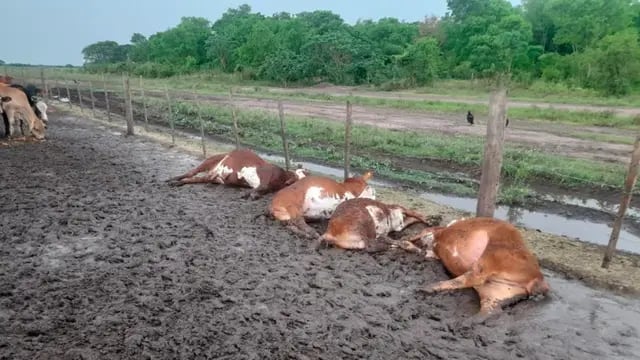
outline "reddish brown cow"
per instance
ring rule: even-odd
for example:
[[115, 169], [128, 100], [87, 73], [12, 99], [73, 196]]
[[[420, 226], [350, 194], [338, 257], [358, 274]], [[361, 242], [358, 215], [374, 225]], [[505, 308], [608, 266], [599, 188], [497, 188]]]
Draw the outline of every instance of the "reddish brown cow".
[[317, 248], [323, 243], [331, 244], [344, 249], [362, 249], [368, 252], [384, 251], [397, 242], [386, 236], [391, 232], [400, 232], [412, 224], [420, 222], [430, 226], [439, 225], [442, 216], [432, 216], [427, 220], [423, 215], [399, 205], [390, 205], [368, 198], [354, 198], [346, 201], [338, 205], [329, 221], [327, 230], [320, 238], [317, 244]]
[[[249, 198], [256, 199], [268, 193], [279, 190], [308, 175], [308, 171], [300, 168], [293, 171], [286, 171], [280, 167], [267, 162], [249, 149], [238, 149], [230, 152], [211, 156], [194, 169], [186, 173], [167, 180], [170, 186], [181, 186], [186, 184], [205, 183], [223, 184], [231, 186], [246, 187], [253, 189], [242, 197]], [[204, 172], [205, 176], [196, 176]]]
[[9, 85], [13, 83], [13, 77], [6, 75], [0, 75], [0, 83]]
[[528, 297], [548, 294], [549, 288], [542, 274], [536, 257], [529, 251], [518, 229], [509, 223], [498, 219], [482, 217], [457, 220], [444, 227], [428, 228], [405, 242], [403, 247], [410, 250], [415, 250], [411, 242], [422, 239], [429, 249], [427, 257], [439, 258], [445, 267], [455, 278], [432, 284], [421, 290], [429, 293], [474, 287], [480, 298], [480, 310], [478, 314], [481, 319], [501, 311], [502, 307]]
[[6, 117], [8, 124], [8, 131], [7, 136], [13, 136], [13, 127], [18, 124], [18, 120], [23, 120], [28, 124], [29, 130], [32, 136], [39, 140], [44, 139], [46, 126], [42, 119], [37, 117], [29, 103], [27, 96], [22, 90], [0, 83], [0, 111], [2, 111]]
[[281, 190], [274, 195], [269, 208], [269, 214], [277, 220], [287, 224], [289, 229], [301, 235], [317, 239], [320, 235], [304, 221], [305, 219], [312, 220], [329, 219], [337, 206], [344, 201], [357, 197], [375, 198], [375, 191], [366, 182], [373, 176], [371, 172], [366, 172], [363, 176], [347, 178], [342, 184], [330, 178], [321, 176], [309, 176]]

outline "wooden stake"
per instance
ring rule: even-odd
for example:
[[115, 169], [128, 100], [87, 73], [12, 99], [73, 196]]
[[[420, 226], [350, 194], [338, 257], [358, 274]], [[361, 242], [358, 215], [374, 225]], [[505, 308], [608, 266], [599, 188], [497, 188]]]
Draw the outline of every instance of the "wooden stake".
[[68, 105], [69, 103], [69, 108], [72, 108], [72, 103], [71, 99], [69, 86], [68, 81], [65, 81], [65, 85], [68, 101], [69, 99]]
[[104, 74], [103, 77], [103, 90], [105, 98], [105, 103], [106, 107], [107, 115], [108, 120], [111, 121], [111, 116], [109, 98], [109, 93], [107, 89], [106, 80], [106, 78]]
[[91, 100], [92, 112], [93, 117], [96, 117], [95, 102], [92, 83], [90, 80], [89, 84], [89, 88]]
[[493, 217], [495, 211], [503, 157], [504, 129], [506, 110], [506, 90], [502, 87], [493, 93], [490, 100], [489, 119], [487, 126], [487, 133], [485, 143], [483, 160], [476, 215], [479, 217]]
[[134, 135], [134, 131], [133, 114], [131, 94], [130, 83], [130, 79], [128, 75], [124, 77], [125, 105], [125, 110], [127, 125], [127, 130], [126, 135]]
[[47, 85], [45, 79], [44, 73], [44, 69], [42, 68], [41, 67], [40, 71], [41, 87], [44, 92], [44, 96], [42, 97], [47, 98], [49, 97], [47, 89]]
[[144, 89], [142, 81], [142, 76], [140, 76], [139, 79], [139, 85], [141, 92], [142, 100], [144, 115], [145, 127], [145, 131], [148, 131], [148, 113]]
[[287, 171], [291, 168], [290, 163], [288, 144], [286, 136], [285, 126], [284, 113], [283, 105], [282, 101], [278, 101], [278, 107], [280, 123], [282, 142], [283, 142], [283, 146], [285, 161], [285, 168]]
[[602, 268], [608, 268], [608, 267], [615, 252], [624, 217], [631, 200], [632, 194], [638, 175], [638, 167], [640, 160], [640, 136], [637, 136], [635, 141], [631, 159], [626, 179], [622, 198], [615, 221], [614, 222], [612, 231], [602, 264]]
[[344, 160], [344, 177], [345, 181], [349, 176], [350, 170], [350, 147], [351, 139], [352, 117], [352, 106], [351, 102], [347, 99], [346, 106], [346, 112], [345, 135]]
[[165, 93], [168, 106], [169, 122], [171, 130], [171, 133], [172, 145], [175, 145], [175, 131], [173, 121], [173, 116], [172, 112], [171, 101], [168, 90], [167, 86], [165, 86]]
[[83, 107], [84, 108], [83, 104], [82, 97], [80, 90], [80, 84], [77, 80], [76, 83], [76, 89], [79, 99], [79, 104], [81, 112], [82, 113], [84, 113]]
[[237, 118], [235, 109], [235, 105], [233, 103], [232, 93], [232, 89], [229, 89], [229, 99], [231, 106], [232, 113], [232, 117], [234, 129], [235, 141], [236, 145], [236, 149], [240, 148], [239, 132]]

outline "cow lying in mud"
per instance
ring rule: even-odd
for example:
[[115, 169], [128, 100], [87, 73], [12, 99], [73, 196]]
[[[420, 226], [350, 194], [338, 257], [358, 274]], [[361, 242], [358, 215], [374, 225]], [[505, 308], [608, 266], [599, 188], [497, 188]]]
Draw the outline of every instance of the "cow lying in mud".
[[308, 176], [281, 190], [274, 195], [268, 210], [269, 215], [286, 225], [291, 231], [310, 238], [317, 239], [320, 235], [304, 221], [307, 220], [316, 220], [329, 219], [338, 205], [344, 201], [358, 197], [375, 199], [375, 190], [366, 183], [373, 176], [372, 172], [367, 172], [361, 176], [348, 178], [341, 183], [327, 177], [319, 176]]
[[[167, 180], [169, 186], [182, 186], [186, 184], [208, 183], [250, 188], [253, 189], [242, 197], [256, 199], [269, 193], [277, 191], [303, 178], [309, 174], [307, 170], [299, 168], [294, 171], [287, 171], [276, 165], [267, 162], [249, 149], [238, 149], [230, 152], [211, 156], [194, 169], [186, 173]], [[202, 176], [197, 176], [202, 173], [206, 173]]]
[[345, 249], [357, 249], [369, 252], [385, 251], [398, 242], [389, 238], [388, 234], [392, 232], [399, 232], [416, 223], [422, 223], [428, 226], [435, 226], [440, 224], [442, 216], [431, 216], [427, 219], [423, 215], [399, 205], [391, 205], [367, 198], [356, 198], [345, 201], [337, 206], [329, 221], [327, 229], [317, 242], [316, 249], [324, 243]]
[[428, 228], [404, 242], [402, 246], [407, 250], [421, 252], [425, 251], [412, 244], [420, 239], [420, 246], [426, 246], [426, 256], [441, 260], [444, 266], [455, 278], [434, 283], [421, 290], [428, 293], [468, 288], [474, 288], [480, 297], [480, 310], [476, 318], [482, 320], [501, 311], [502, 307], [532, 296], [548, 294], [549, 288], [541, 272], [537, 258], [529, 251], [519, 231], [512, 224], [498, 219], [479, 217], [454, 221], [444, 227], [436, 227]]
[[13, 136], [13, 128], [16, 124], [18, 120], [25, 120], [32, 136], [39, 140], [44, 139], [46, 126], [42, 119], [38, 118], [29, 103], [27, 96], [22, 90], [2, 84], [0, 84], [0, 109], [3, 113], [3, 119], [5, 115], [8, 123], [8, 128], [6, 132], [6, 136]]

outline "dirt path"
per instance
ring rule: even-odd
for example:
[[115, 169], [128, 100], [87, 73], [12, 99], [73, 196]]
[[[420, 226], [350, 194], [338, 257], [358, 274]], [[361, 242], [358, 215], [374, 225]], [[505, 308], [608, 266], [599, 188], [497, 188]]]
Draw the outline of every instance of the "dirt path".
[[307, 248], [305, 242], [269, 222], [250, 221], [267, 203], [267, 198], [258, 202], [238, 201], [242, 191], [212, 187], [167, 188], [161, 180], [193, 166], [198, 160], [140, 138], [125, 138], [88, 120], [51, 115], [48, 142], [0, 148], [1, 213], [0, 228], [0, 359], [59, 359], [270, 358], [367, 358], [510, 359], [517, 357], [544, 359], [632, 358], [640, 352], [640, 303], [594, 290], [547, 274], [555, 293], [546, 301], [521, 303], [488, 325], [468, 326], [460, 322], [477, 309], [477, 299], [471, 291], [428, 297], [415, 293], [416, 287], [447, 277], [440, 265], [397, 251], [374, 256], [331, 249], [317, 253]]
[[[270, 92], [290, 94], [295, 93], [326, 94], [334, 96], [343, 96], [351, 94], [361, 97], [414, 100], [434, 101], [455, 103], [476, 104], [487, 104], [488, 100], [477, 97], [459, 96], [432, 94], [419, 94], [414, 92], [402, 91], [389, 91], [389, 92], [365, 90], [355, 87], [327, 85], [323, 85], [314, 87], [294, 88], [262, 87]], [[575, 111], [606, 112], [611, 112], [618, 115], [633, 116], [640, 115], [640, 108], [636, 107], [610, 106], [578, 104], [550, 103], [552, 102], [536, 101], [510, 100], [509, 107], [533, 107]], [[245, 89], [254, 89], [249, 87]]]
[[[577, 131], [596, 133], [603, 131], [597, 128], [572, 126], [564, 124], [542, 123], [536, 121], [518, 120], [512, 119], [505, 133], [505, 142], [515, 146], [524, 146], [552, 153], [579, 158], [612, 162], [627, 163], [631, 149], [629, 145], [581, 139], [574, 136]], [[432, 113], [394, 109], [357, 106], [353, 106], [353, 118], [357, 123], [397, 130], [417, 130], [425, 132], [445, 134], [449, 136], [468, 135], [484, 137], [486, 133], [486, 118], [478, 115], [475, 126], [468, 126], [462, 113], [459, 119], [449, 115], [440, 115]], [[344, 104], [339, 104], [315, 101], [291, 100], [283, 100], [287, 115], [310, 117], [343, 122], [345, 117]], [[264, 110], [277, 113], [277, 100], [235, 96], [234, 103], [242, 109]], [[226, 98], [213, 96], [199, 96], [213, 103], [228, 103]], [[629, 135], [627, 131], [608, 129], [609, 134], [625, 137]]]

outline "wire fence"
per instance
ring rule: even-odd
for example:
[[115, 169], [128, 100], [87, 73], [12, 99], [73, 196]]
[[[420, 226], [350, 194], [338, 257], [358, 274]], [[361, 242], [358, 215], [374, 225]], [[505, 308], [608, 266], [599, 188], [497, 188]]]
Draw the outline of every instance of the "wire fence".
[[[133, 126], [139, 124], [146, 130], [150, 124], [168, 128], [175, 145], [175, 130], [184, 131], [200, 137], [202, 155], [207, 157], [206, 138], [234, 143], [237, 147], [242, 146], [253, 147], [284, 154], [289, 166], [290, 151], [302, 158], [321, 158], [334, 165], [342, 163], [347, 175], [351, 168], [373, 167], [391, 172], [396, 171], [415, 171], [428, 174], [429, 183], [446, 182], [464, 183], [472, 187], [477, 187], [479, 182], [475, 177], [464, 172], [435, 172], [428, 166], [422, 166], [421, 163], [442, 162], [448, 159], [425, 156], [419, 158], [403, 157], [403, 161], [393, 161], [400, 155], [387, 153], [371, 154], [359, 150], [367, 147], [366, 133], [351, 130], [350, 113], [351, 104], [347, 100], [344, 118], [348, 126], [328, 127], [327, 123], [336, 122], [311, 121], [298, 126], [292, 130], [287, 121], [287, 110], [282, 102], [274, 99], [236, 96], [231, 92], [226, 95], [201, 93], [196, 90], [203, 84], [194, 83], [191, 91], [167, 88], [161, 89], [146, 87], [142, 78], [104, 76], [98, 81], [77, 80], [69, 78], [47, 77], [43, 69], [38, 76], [24, 71], [11, 75], [16, 83], [33, 83], [44, 89], [45, 98], [65, 103], [71, 108], [77, 107], [85, 114], [95, 116], [100, 112], [110, 120], [126, 121], [128, 134], [133, 134]], [[552, 174], [555, 182], [571, 184], [579, 183], [592, 188], [620, 191], [625, 176], [621, 173], [619, 186], [570, 175], [563, 169], [538, 166], [531, 164], [528, 169], [540, 174]], [[326, 128], [323, 138], [310, 138], [303, 127]], [[259, 102], [259, 106], [244, 106], [248, 101]], [[640, 194], [640, 186], [634, 186], [633, 194]], [[358, 128], [357, 117], [353, 122], [353, 126]], [[299, 116], [293, 115], [293, 119], [300, 120]]]

